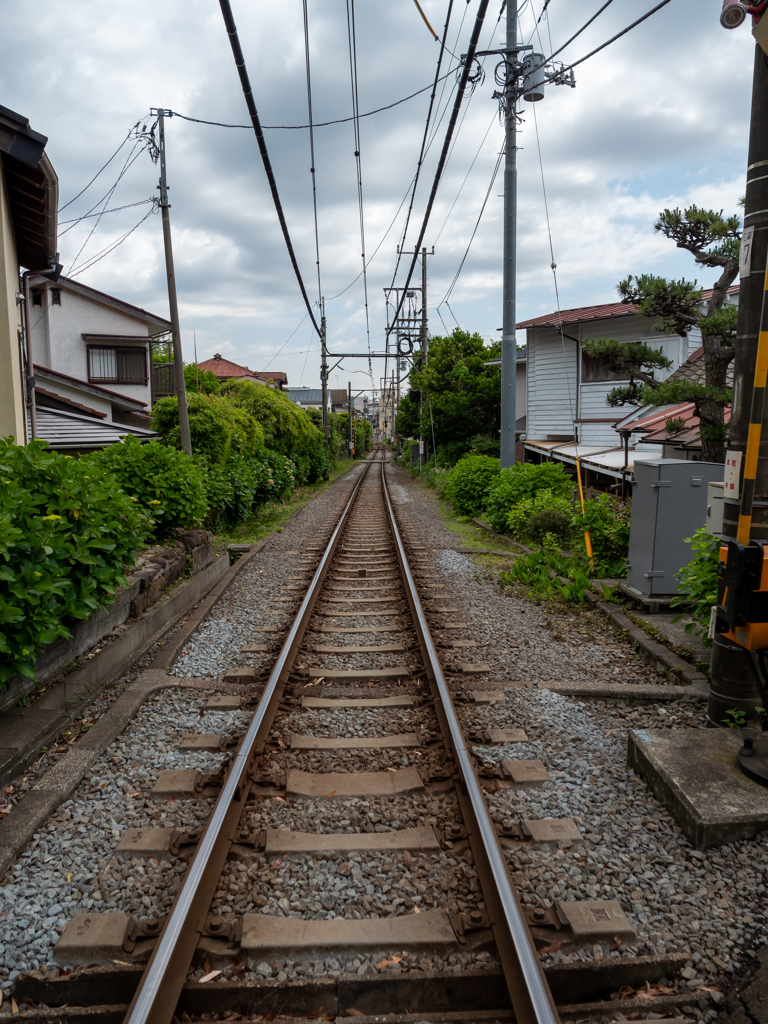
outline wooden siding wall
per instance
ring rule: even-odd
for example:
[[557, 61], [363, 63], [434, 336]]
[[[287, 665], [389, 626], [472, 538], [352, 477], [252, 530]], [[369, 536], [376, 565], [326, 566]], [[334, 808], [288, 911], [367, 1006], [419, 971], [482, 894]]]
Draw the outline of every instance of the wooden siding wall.
[[568, 339], [562, 340], [559, 333], [550, 328], [534, 328], [528, 330], [527, 394], [527, 411], [526, 434], [528, 438], [542, 440], [552, 437], [569, 437], [573, 435], [573, 419], [577, 414], [576, 376], [577, 370], [576, 344]]

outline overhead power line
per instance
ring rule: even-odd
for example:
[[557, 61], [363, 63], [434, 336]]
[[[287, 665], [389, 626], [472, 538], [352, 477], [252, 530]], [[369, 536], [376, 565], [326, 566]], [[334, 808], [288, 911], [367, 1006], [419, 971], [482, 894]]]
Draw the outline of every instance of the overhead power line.
[[313, 200], [314, 226], [315, 234], [318, 289], [318, 301], [322, 302], [322, 291], [321, 284], [317, 203], [313, 122], [309, 41], [308, 13], [307, 0], [303, 0], [304, 41], [305, 45], [306, 80], [308, 107], [311, 172]]
[[275, 207], [293, 268], [310, 318], [317, 334], [321, 334], [310, 303], [296, 257], [285, 218], [267, 148], [254, 99], [229, 0], [219, 0], [233, 55], [256, 138]]
[[480, 0], [472, 33], [454, 104], [424, 216], [405, 284], [401, 292], [391, 325], [387, 332], [387, 338], [392, 333], [407, 293], [425, 235], [435, 198], [446, 161], [459, 112], [474, 61], [475, 54], [488, 6], [489, 0]]
[[93, 177], [81, 191], [65, 204], [59, 208], [58, 212], [60, 213], [84, 194], [87, 190], [96, 180], [117, 155], [131, 136], [132, 133], [139, 123], [137, 121], [137, 125], [133, 126], [116, 150], [103, 166], [99, 169]]
[[[368, 117], [394, 108], [428, 91], [435, 86], [430, 84], [398, 100], [368, 112], [356, 115], [360, 118]], [[250, 129], [253, 125], [233, 124], [197, 118], [182, 114], [176, 111], [169, 111], [167, 116], [175, 116], [187, 121], [232, 129]], [[266, 125], [260, 126], [265, 130], [298, 130], [310, 128], [309, 124], [299, 125]], [[355, 120], [355, 116], [321, 122], [315, 122], [314, 128], [323, 127], [347, 123]], [[456, 66], [445, 73], [440, 80], [448, 78], [456, 71]]]

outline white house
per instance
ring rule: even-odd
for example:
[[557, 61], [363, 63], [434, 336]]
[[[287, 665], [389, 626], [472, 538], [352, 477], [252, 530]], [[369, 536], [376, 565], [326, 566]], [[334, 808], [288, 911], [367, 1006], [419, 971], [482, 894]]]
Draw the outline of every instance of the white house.
[[[658, 448], [638, 440], [628, 452], [621, 444], [614, 427], [630, 412], [627, 407], [611, 408], [606, 397], [612, 389], [630, 381], [608, 369], [605, 364], [586, 355], [582, 346], [588, 339], [611, 338], [621, 342], [643, 342], [663, 352], [673, 362], [669, 370], [655, 370], [656, 379], [664, 380], [686, 361], [701, 345], [700, 331], [693, 329], [686, 338], [654, 331], [654, 321], [637, 313], [635, 305], [617, 302], [553, 312], [518, 324], [517, 328], [526, 330], [527, 344], [525, 459], [532, 461], [553, 458], [571, 465], [575, 462], [576, 444], [581, 462], [588, 470], [615, 480], [632, 473], [633, 452], [643, 450], [658, 454]], [[729, 290], [728, 303], [738, 304], [738, 285]], [[701, 301], [706, 301], [712, 292], [704, 290]]]
[[55, 284], [39, 278], [32, 278], [32, 329], [31, 336], [34, 364], [94, 385], [141, 403], [150, 411], [153, 399], [152, 391], [150, 339], [171, 330], [170, 322], [129, 303], [62, 276]]

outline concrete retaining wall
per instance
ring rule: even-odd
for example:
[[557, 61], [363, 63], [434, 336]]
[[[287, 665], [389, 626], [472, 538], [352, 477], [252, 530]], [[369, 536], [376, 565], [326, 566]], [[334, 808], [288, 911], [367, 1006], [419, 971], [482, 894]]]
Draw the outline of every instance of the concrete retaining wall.
[[49, 679], [129, 619], [134, 619], [156, 603], [165, 589], [178, 580], [188, 569], [193, 575], [213, 562], [212, 534], [208, 531], [198, 530], [182, 534], [174, 547], [160, 551], [142, 568], [127, 578], [127, 586], [118, 591], [114, 601], [85, 620], [80, 620], [70, 625], [71, 638], [60, 638], [45, 648], [38, 657], [35, 667], [35, 681], [20, 675], [12, 676], [0, 694], [0, 710], [5, 709]]

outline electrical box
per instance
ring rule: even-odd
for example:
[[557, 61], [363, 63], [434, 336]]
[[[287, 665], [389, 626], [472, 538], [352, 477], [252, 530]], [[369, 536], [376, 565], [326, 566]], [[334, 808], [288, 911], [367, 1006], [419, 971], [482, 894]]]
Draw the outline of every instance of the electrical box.
[[723, 465], [685, 460], [654, 459], [642, 462], [635, 461], [628, 566], [626, 590], [643, 597], [672, 597], [679, 591], [676, 573], [692, 559], [691, 547], [685, 541], [707, 521], [708, 483], [722, 481]]
[[724, 515], [724, 483], [720, 481], [714, 481], [707, 484], [707, 505], [706, 528], [709, 534], [720, 536], [722, 534]]

